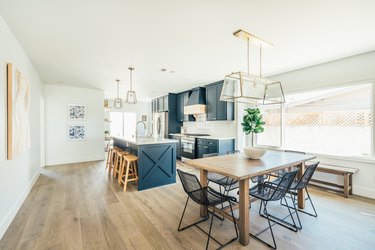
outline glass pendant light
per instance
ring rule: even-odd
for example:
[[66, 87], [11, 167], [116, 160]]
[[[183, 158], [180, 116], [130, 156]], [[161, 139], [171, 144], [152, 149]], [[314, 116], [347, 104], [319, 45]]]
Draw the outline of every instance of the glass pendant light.
[[132, 72], [134, 69], [134, 67], [130, 67], [128, 68], [130, 71], [130, 90], [127, 91], [126, 98], [126, 103], [132, 104], [136, 104], [137, 102], [136, 92], [134, 90], [133, 92], [132, 85]]
[[[285, 103], [285, 100], [281, 82], [268, 79], [262, 77], [262, 48], [272, 47], [273, 45], [259, 38], [254, 35], [242, 30], [238, 30], [232, 34], [239, 38], [245, 39], [247, 42], [247, 73], [241, 71], [232, 73], [226, 76], [225, 77], [220, 99], [222, 101], [233, 102], [248, 103], [256, 105], [277, 104]], [[250, 74], [250, 65], [249, 60], [250, 48], [250, 44], [259, 47], [260, 55], [260, 71], [259, 76]]]
[[118, 79], [116, 79], [117, 85], [117, 97], [118, 98], [114, 99], [114, 108], [119, 109], [121, 109], [123, 106], [123, 102], [121, 98], [119, 98], [119, 86], [120, 80]]

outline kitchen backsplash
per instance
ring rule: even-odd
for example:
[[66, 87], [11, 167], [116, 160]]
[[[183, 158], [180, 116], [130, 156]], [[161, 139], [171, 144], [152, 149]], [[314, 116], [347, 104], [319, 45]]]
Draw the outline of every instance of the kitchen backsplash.
[[205, 116], [206, 118], [205, 114], [204, 116], [199, 116], [195, 118], [198, 119], [194, 122], [184, 122], [183, 125], [185, 134], [186, 133], [200, 133], [209, 134], [213, 136], [228, 137], [235, 137], [236, 135], [236, 122], [234, 121], [206, 121]]

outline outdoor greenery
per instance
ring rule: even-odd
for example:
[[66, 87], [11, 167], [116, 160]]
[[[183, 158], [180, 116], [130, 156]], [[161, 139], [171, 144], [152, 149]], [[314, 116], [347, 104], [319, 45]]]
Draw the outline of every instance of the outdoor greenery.
[[261, 113], [259, 109], [260, 108], [251, 109], [253, 108], [248, 108], [244, 110], [246, 111], [246, 113], [243, 118], [243, 122], [241, 124], [243, 129], [243, 133], [244, 131], [246, 135], [251, 135], [251, 146], [253, 146], [254, 133], [256, 134], [261, 133], [265, 130], [264, 129], [263, 125], [265, 125], [265, 122], [263, 122]]

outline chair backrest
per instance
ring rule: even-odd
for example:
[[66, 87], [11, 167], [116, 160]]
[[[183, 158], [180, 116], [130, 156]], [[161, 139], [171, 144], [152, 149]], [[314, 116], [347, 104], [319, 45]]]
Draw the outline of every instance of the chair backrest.
[[188, 196], [196, 202], [200, 204], [204, 205], [208, 204], [208, 200], [206, 195], [206, 191], [202, 188], [198, 179], [195, 175], [184, 172], [178, 169], [177, 170], [178, 174], [185, 192], [189, 195]]
[[235, 150], [233, 151], [227, 151], [227, 154], [233, 154], [240, 153], [240, 151], [239, 150]]
[[203, 154], [203, 158], [212, 157], [220, 155], [217, 153], [211, 153], [209, 154]]
[[291, 188], [296, 189], [302, 189], [306, 187], [311, 179], [314, 173], [320, 162], [318, 162], [305, 167], [307, 168], [306, 169], [300, 180], [298, 182], [296, 186]]
[[274, 192], [271, 197], [271, 200], [278, 200], [285, 196], [286, 193], [289, 189], [293, 182], [298, 171], [299, 170], [294, 170], [296, 171], [287, 172], [282, 176], [281, 180], [274, 191]]

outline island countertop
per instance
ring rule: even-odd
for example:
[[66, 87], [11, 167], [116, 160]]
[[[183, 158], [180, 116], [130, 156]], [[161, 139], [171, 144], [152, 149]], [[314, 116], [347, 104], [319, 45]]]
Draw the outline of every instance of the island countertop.
[[120, 140], [134, 144], [138, 146], [143, 145], [157, 144], [174, 143], [178, 143], [178, 141], [177, 140], [162, 138], [147, 137], [129, 138], [114, 136], [114, 138]]

